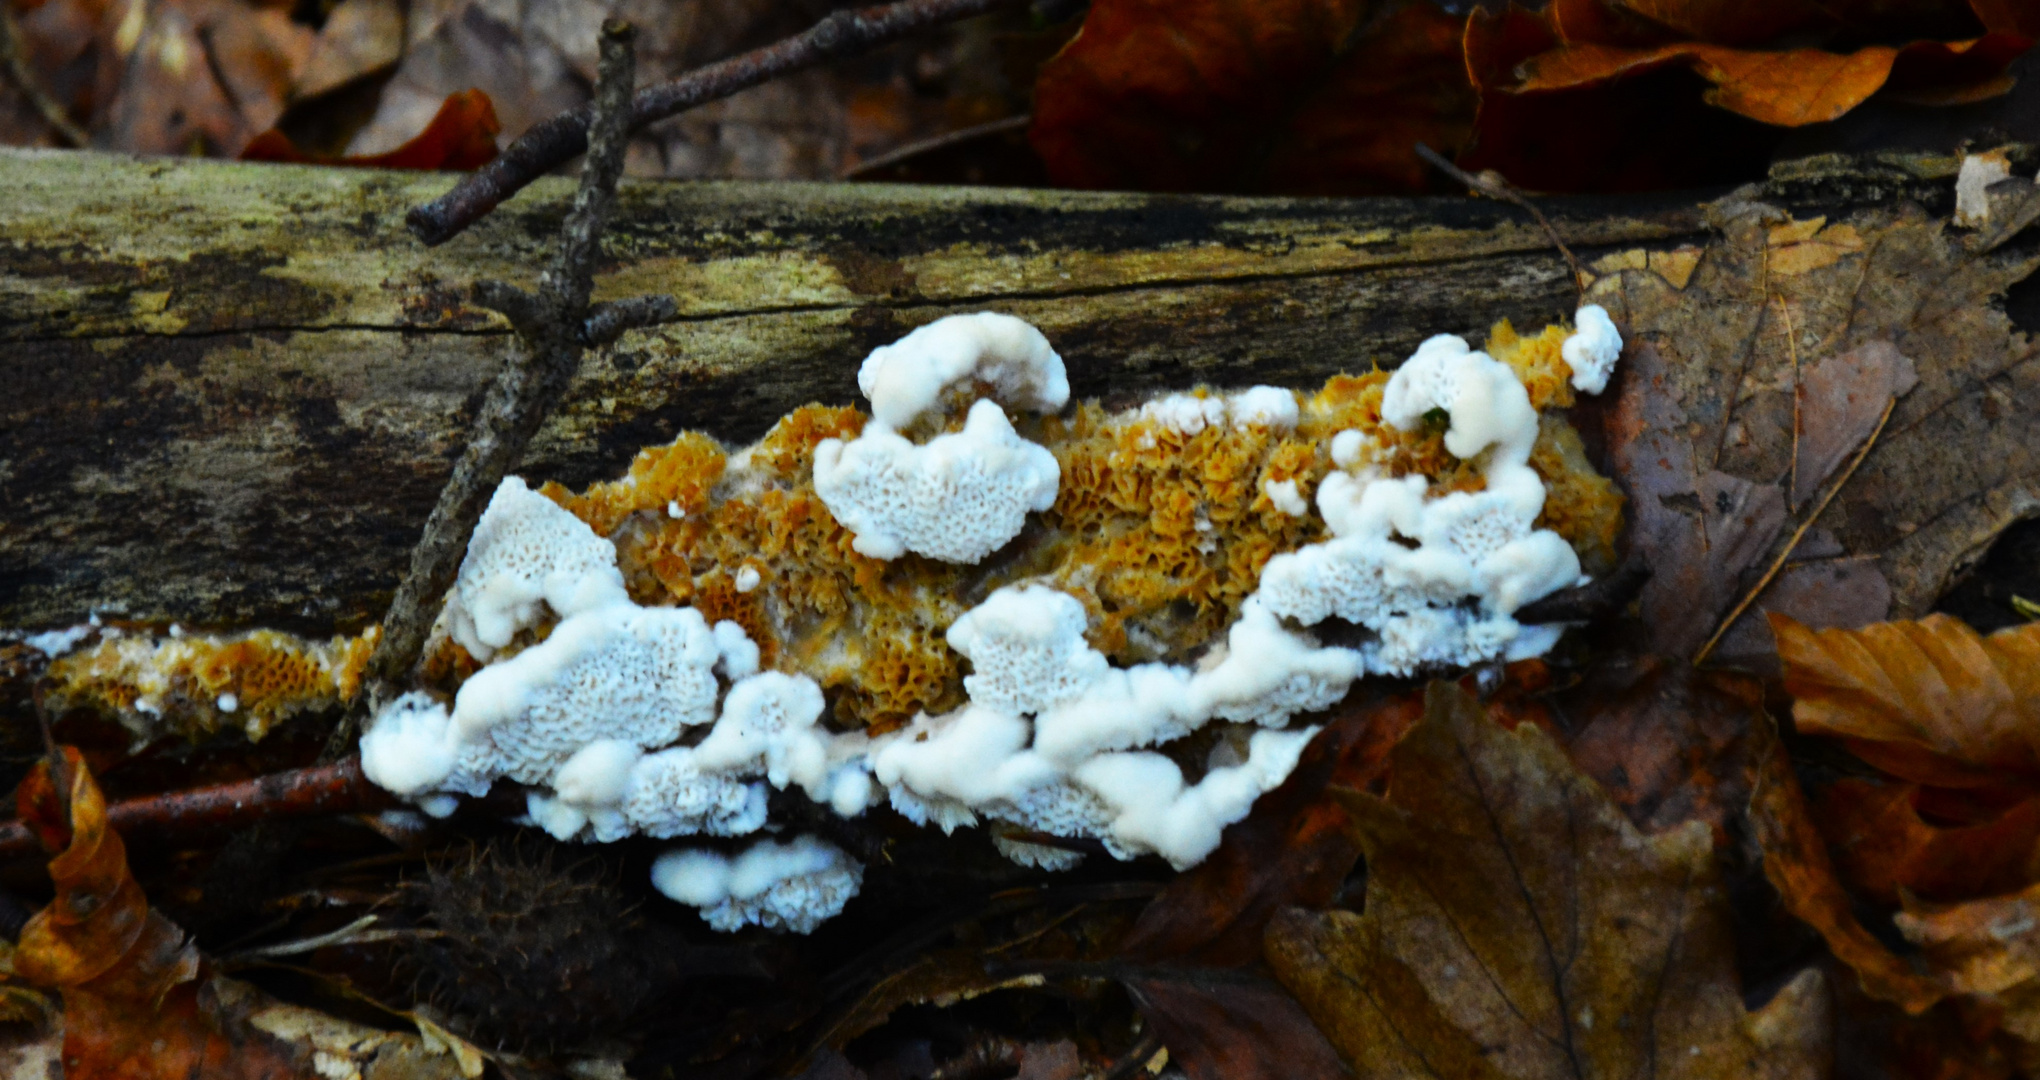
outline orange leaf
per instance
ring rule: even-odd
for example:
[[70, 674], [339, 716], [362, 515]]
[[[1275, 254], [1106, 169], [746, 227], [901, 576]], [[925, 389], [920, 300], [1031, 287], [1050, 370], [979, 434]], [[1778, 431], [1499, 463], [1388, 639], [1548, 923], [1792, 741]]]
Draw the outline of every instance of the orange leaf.
[[418, 170], [473, 170], [493, 159], [497, 153], [496, 136], [502, 131], [489, 96], [477, 88], [450, 94], [425, 129], [400, 147], [382, 154], [334, 157], [304, 153], [286, 134], [274, 129], [257, 136], [242, 150], [239, 160]]
[[1685, 64], [1715, 85], [1704, 97], [1709, 103], [1768, 124], [1793, 127], [1835, 119], [1883, 87], [1899, 50], [1874, 44], [1844, 55], [1813, 48], [1761, 51], [1685, 42], [1652, 48], [1630, 48], [1578, 42], [1524, 62], [1524, 81], [1513, 90], [1524, 93], [1576, 88], [1617, 79], [1674, 64]]
[[105, 800], [76, 748], [64, 747], [70, 809], [67, 817], [45, 761], [32, 771], [17, 793], [20, 814], [48, 844], [62, 847], [48, 863], [56, 894], [51, 904], [33, 916], [21, 932], [14, 961], [15, 974], [39, 987], [59, 991], [63, 998], [65, 1075], [73, 1080], [163, 1080], [199, 1076], [210, 1078], [277, 1078], [310, 1074], [275, 1043], [224, 1015], [208, 985], [200, 980], [200, 956], [180, 928], [152, 909], [129, 870], [121, 837], [107, 825]]
[[1658, 69], [1614, 83], [1600, 82], [1573, 89], [1526, 94], [1509, 93], [1522, 63], [1562, 44], [1547, 12], [1530, 12], [1513, 5], [1498, 14], [1475, 8], [1465, 30], [1464, 51], [1471, 78], [1481, 89], [1472, 140], [1458, 161], [1469, 170], [1495, 169], [1526, 189], [1549, 191], [1604, 192], [1660, 189], [1732, 182], [1761, 172], [1776, 139], [1776, 130], [1702, 103], [1699, 78], [1678, 67]]
[[1984, 638], [1964, 623], [1941, 614], [1921, 620], [1880, 623], [1857, 630], [1814, 631], [1784, 616], [1771, 614], [1787, 690], [1795, 697], [1794, 716], [1802, 732], [1849, 738], [1851, 749], [1886, 772], [1920, 783], [1959, 788], [2040, 783], [2040, 625], [2015, 627]]
[[1826, 843], [1813, 821], [1787, 755], [1775, 740], [1764, 758], [1750, 804], [1750, 824], [1763, 853], [1764, 871], [1786, 909], [1822, 935], [1833, 954], [1855, 972], [1860, 986], [1869, 996], [1896, 1004], [1916, 1015], [1945, 996], [1945, 988], [1919, 974], [1864, 928], [1854, 913], [1854, 902], [1840, 884], [1828, 854]]
[[1409, 191], [1425, 186], [1430, 176], [1412, 149], [1417, 141], [1456, 150], [1466, 139], [1474, 104], [1460, 49], [1460, 21], [1423, 0], [1377, 5], [1357, 0], [1097, 0], [1078, 36], [1042, 69], [1030, 139], [1058, 185], [1092, 188], [1351, 194]]
[[2040, 799], [2028, 799], [1994, 819], [1980, 824], [1951, 827], [1934, 826], [1922, 818], [1916, 802], [1919, 788], [1910, 784], [1882, 784], [1853, 778], [1839, 781], [1822, 792], [1815, 814], [1844, 875], [1858, 890], [1883, 903], [1897, 905], [1901, 889], [1935, 900], [1955, 900], [2015, 891], [2040, 876]]

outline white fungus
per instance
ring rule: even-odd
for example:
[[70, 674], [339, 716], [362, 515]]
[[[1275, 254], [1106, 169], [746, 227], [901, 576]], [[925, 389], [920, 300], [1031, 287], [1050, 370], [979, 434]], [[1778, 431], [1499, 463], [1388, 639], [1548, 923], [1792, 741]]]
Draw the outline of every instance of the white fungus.
[[892, 560], [909, 551], [950, 562], [973, 563], [1017, 537], [1029, 511], [1044, 511], [1054, 504], [1060, 477], [1059, 466], [1048, 449], [1019, 437], [999, 405], [983, 399], [972, 406], [961, 431], [937, 436], [922, 446], [873, 421], [856, 440], [823, 440], [814, 451], [814, 489], [833, 515], [856, 536], [852, 545], [861, 555]]
[[1573, 372], [1572, 385], [1577, 389], [1588, 394], [1599, 394], [1604, 390], [1622, 349], [1621, 337], [1605, 309], [1599, 305], [1589, 304], [1578, 309], [1575, 319], [1576, 331], [1561, 344], [1561, 355]]
[[216, 707], [221, 713], [232, 714], [238, 710], [239, 705], [238, 696], [230, 692], [217, 695], [215, 702]]
[[[806, 675], [760, 669], [760, 648], [735, 621], [708, 624], [693, 608], [640, 608], [626, 597], [612, 545], [513, 476], [496, 493], [447, 602], [448, 631], [487, 665], [463, 684], [450, 709], [426, 694], [407, 694], [385, 709], [361, 740], [368, 777], [437, 816], [504, 776], [527, 785], [528, 819], [561, 839], [749, 835], [767, 826], [769, 792], [794, 786], [848, 818], [883, 800], [912, 821], [951, 829], [993, 821], [997, 848], [1023, 864], [1064, 870], [1080, 855], [1003, 829], [1098, 841], [1117, 858], [1156, 853], [1180, 869], [1203, 860], [1260, 795], [1284, 781], [1317, 728], [1292, 719], [1333, 705], [1367, 672], [1402, 674], [1540, 654], [1556, 643], [1557, 627], [1521, 627], [1512, 616], [1524, 604], [1583, 579], [1571, 546], [1535, 524], [1546, 490], [1528, 463], [1539, 420], [1513, 370], [1445, 334], [1424, 342], [1384, 388], [1382, 418], [1403, 429], [1444, 421], [1447, 451], [1482, 463], [1484, 490], [1434, 495], [1425, 476], [1384, 477], [1381, 445], [1357, 429], [1337, 432], [1328, 448], [1337, 469], [1318, 483], [1314, 503], [1332, 538], [1271, 557], [1226, 634], [1194, 662], [1115, 666], [1087, 641], [1088, 615], [1078, 598], [1042, 582], [1002, 586], [951, 623], [946, 640], [969, 663], [964, 706], [876, 738], [826, 729], [822, 688]], [[814, 488], [866, 555], [890, 560], [908, 552], [970, 564], [1012, 541], [1030, 513], [1052, 506], [1060, 477], [1054, 455], [1018, 435], [1002, 407], [1059, 409], [1069, 394], [1062, 362], [1036, 330], [1002, 314], [945, 318], [871, 354], [859, 376], [874, 415], [858, 439], [821, 441], [815, 452]], [[751, 925], [805, 932], [839, 911], [861, 882], [862, 864], [814, 837], [755, 843], [737, 856], [702, 850], [669, 851], [654, 864], [654, 885], [723, 931]], [[1143, 405], [1139, 418], [1189, 435], [1216, 425], [1291, 430], [1299, 416], [1294, 392], [1257, 386], [1232, 395], [1176, 394]], [[1561, 350], [1579, 389], [1603, 388], [1622, 342], [1603, 309], [1585, 306]], [[961, 391], [992, 395], [972, 403], [960, 430], [913, 443], [902, 431]], [[1221, 724], [1195, 783], [1161, 746]], [[1293, 479], [1262, 481], [1259, 491], [1282, 513], [1305, 518], [1313, 506]], [[1358, 647], [1324, 645], [1306, 629], [1336, 617], [1365, 631]], [[545, 639], [504, 657], [520, 631], [545, 622], [544, 607], [559, 619]], [[748, 563], [732, 572], [738, 592], [755, 590], [763, 575]], [[1194, 527], [1216, 531], [1201, 509]]]
[[1256, 386], [1232, 396], [1225, 406], [1234, 427], [1258, 426], [1280, 431], [1288, 431], [1296, 426], [1299, 413], [1295, 393], [1288, 389], [1269, 386]]
[[840, 911], [861, 885], [863, 866], [840, 849], [813, 836], [802, 835], [787, 843], [766, 840], [753, 845], [734, 858], [714, 851], [685, 849], [663, 853], [652, 866], [653, 886], [670, 899], [699, 908], [709, 926], [728, 933], [748, 924], [805, 934]]
[[501, 482], [475, 529], [445, 610], [449, 634], [477, 659], [486, 662], [521, 630], [537, 623], [541, 601], [561, 618], [613, 604], [627, 599], [613, 544], [595, 534], [585, 523], [544, 496], [530, 490], [521, 478], [510, 476]]
[[24, 637], [24, 644], [41, 652], [51, 659], [59, 658], [72, 650], [98, 627], [98, 618], [95, 614], [92, 623], [76, 625], [65, 629], [46, 631]]
[[904, 428], [937, 404], [945, 390], [968, 379], [990, 385], [993, 399], [1015, 408], [1042, 413], [1058, 411], [1068, 400], [1069, 387], [1063, 361], [1039, 330], [1014, 316], [988, 312], [946, 317], [915, 330], [897, 342], [872, 350], [859, 371], [859, 387], [871, 404], [872, 419], [891, 429]]
[[1309, 503], [1299, 492], [1295, 478], [1280, 481], [1263, 480], [1261, 489], [1277, 509], [1291, 517], [1302, 517], [1309, 513]]
[[373, 783], [402, 797], [414, 796], [440, 786], [455, 768], [458, 748], [450, 737], [451, 721], [445, 706], [426, 693], [413, 691], [402, 695], [382, 710], [360, 740], [361, 770]]

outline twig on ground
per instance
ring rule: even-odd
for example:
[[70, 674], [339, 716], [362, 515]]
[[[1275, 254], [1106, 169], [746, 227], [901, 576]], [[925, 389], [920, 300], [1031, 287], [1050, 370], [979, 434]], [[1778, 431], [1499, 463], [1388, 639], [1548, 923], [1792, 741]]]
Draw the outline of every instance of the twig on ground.
[[22, 50], [20, 29], [14, 20], [11, 5], [0, 4], [0, 70], [4, 70], [6, 77], [31, 104], [65, 144], [71, 147], [85, 147], [89, 141], [89, 134], [71, 119], [66, 109], [43, 88], [36, 73]]
[[1820, 517], [1872, 450], [1894, 411], [1898, 399], [1895, 395], [1888, 403], [1876, 427], [1839, 478], [1797, 528], [1785, 547], [1770, 565], [1762, 577], [1719, 625], [1714, 633], [1693, 658], [1695, 667], [1703, 662], [1728, 631], [1769, 586], [1811, 527]]
[[440, 931], [418, 928], [374, 930], [381, 917], [370, 913], [342, 927], [327, 933], [271, 945], [245, 949], [224, 957], [229, 963], [302, 954], [331, 946], [372, 944], [387, 941], [444, 936]]
[[1416, 143], [1415, 148], [1418, 155], [1447, 175], [1482, 196], [1510, 203], [1528, 211], [1567, 263], [1572, 273], [1572, 280], [1581, 303], [1584, 304], [1585, 270], [1542, 212], [1526, 197], [1515, 189], [1500, 175], [1490, 170], [1477, 174], [1469, 173], [1423, 143]]
[[[515, 329], [519, 342], [483, 401], [465, 448], [432, 513], [382, 625], [382, 634], [366, 668], [361, 701], [371, 715], [389, 700], [417, 663], [443, 596], [452, 583], [469, 537], [494, 491], [519, 458], [580, 365], [593, 321], [618, 332], [675, 309], [669, 297], [605, 305], [591, 316], [589, 300], [600, 237], [620, 179], [627, 142], [634, 69], [634, 28], [614, 20], [604, 24], [594, 124], [579, 187], [562, 228], [556, 258], [541, 274], [536, 295], [498, 281], [480, 281], [474, 288], [475, 302], [504, 314]], [[333, 760], [350, 750], [358, 709], [341, 720], [327, 746], [325, 760]]]
[[1797, 495], [1797, 472], [1799, 448], [1802, 435], [1803, 387], [1801, 380], [1801, 363], [1797, 349], [1796, 332], [1782, 294], [1774, 295], [1784, 326], [1793, 373], [1793, 414], [1792, 435], [1786, 492], [1788, 501], [1796, 503]]
[[1652, 569], [1639, 550], [1632, 549], [1628, 558], [1612, 572], [1583, 585], [1558, 591], [1522, 607], [1513, 615], [1518, 622], [1527, 625], [1585, 622], [1624, 607], [1635, 598], [1652, 574]]
[[[107, 821], [114, 830], [126, 834], [138, 829], [164, 834], [214, 828], [243, 826], [274, 818], [315, 816], [388, 809], [400, 804], [361, 774], [359, 758], [349, 757], [335, 763], [279, 773], [238, 782], [123, 801], [107, 807]], [[0, 859], [39, 851], [39, 842], [26, 824], [18, 820], [0, 823]]]
[[[674, 80], [639, 91], [633, 99], [627, 129], [633, 131], [705, 103], [724, 98], [788, 73], [870, 50], [927, 28], [963, 19], [1011, 4], [1016, 0], [903, 0], [886, 6], [836, 11], [805, 31], [768, 46], [697, 69]], [[451, 239], [532, 181], [587, 150], [593, 106], [585, 106], [535, 124], [492, 162], [461, 180], [450, 192], [409, 212], [406, 221], [413, 234], [430, 246]]]

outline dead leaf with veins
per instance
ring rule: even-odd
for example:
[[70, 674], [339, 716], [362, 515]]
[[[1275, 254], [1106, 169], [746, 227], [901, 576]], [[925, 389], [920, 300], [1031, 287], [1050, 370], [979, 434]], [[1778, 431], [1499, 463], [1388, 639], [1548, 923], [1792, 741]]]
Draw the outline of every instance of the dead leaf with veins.
[[1653, 835], [1643, 834], [1540, 728], [1524, 723], [1509, 733], [1487, 720], [1477, 702], [1452, 685], [1432, 684], [1425, 719], [1391, 754], [1388, 796], [1352, 793], [1345, 800], [1370, 868], [1364, 913], [1289, 911], [1270, 926], [1269, 962], [1360, 1076], [1555, 1077], [1647, 1074], [1668, 1077], [1824, 1077], [1830, 1059], [1827, 989], [1817, 972], [1803, 972], [1753, 1013], [1738, 994], [1727, 911], [1717, 888], [1708, 826], [1696, 821]]

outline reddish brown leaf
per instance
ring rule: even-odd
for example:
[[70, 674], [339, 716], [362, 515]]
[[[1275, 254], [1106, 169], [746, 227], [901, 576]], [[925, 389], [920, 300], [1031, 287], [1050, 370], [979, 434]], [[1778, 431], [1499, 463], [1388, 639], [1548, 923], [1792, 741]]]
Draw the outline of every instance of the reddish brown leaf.
[[1897, 905], [1901, 889], [1936, 901], [1951, 901], [2014, 891], [2040, 878], [2040, 798], [2028, 800], [1981, 824], [1947, 827], [1931, 824], [1920, 816], [1916, 785], [1879, 783], [1853, 778], [1840, 781], [1823, 790], [1815, 806], [1816, 818], [1843, 875], [1860, 892], [1883, 903]]
[[496, 136], [502, 131], [489, 96], [477, 88], [449, 95], [426, 129], [400, 147], [382, 154], [341, 157], [327, 157], [304, 153], [283, 132], [272, 129], [256, 137], [241, 153], [240, 160], [419, 170], [472, 170], [490, 161], [497, 154]]
[[1284, 785], [1259, 799], [1247, 819], [1226, 829], [1220, 847], [1203, 864], [1175, 878], [1146, 908], [1120, 949], [1121, 956], [1138, 962], [1238, 966], [1259, 962], [1266, 924], [1276, 911], [1286, 906], [1323, 907], [1332, 901], [1358, 856], [1343, 809], [1325, 792], [1328, 785], [1366, 788], [1384, 771], [1388, 752], [1422, 714], [1421, 696], [1406, 695], [1352, 705], [1315, 738]]
[[1844, 737], [1852, 750], [1886, 772], [1918, 783], [1950, 787], [2028, 786], [2040, 782], [2040, 624], [2011, 628], [1985, 638], [1960, 621], [1940, 614], [1921, 620], [1880, 623], [1858, 630], [1811, 630], [1782, 615], [1770, 618], [1799, 728], [1806, 733]]
[[1763, 692], [1757, 680], [1725, 671], [1699, 671], [1682, 661], [1647, 657], [1601, 663], [1584, 683], [1564, 694], [1559, 704], [1570, 723], [1579, 725], [1566, 748], [1576, 766], [1595, 778], [1636, 825], [1651, 834], [1674, 829], [1691, 820], [1710, 826], [1717, 845], [1728, 842], [1728, 825], [1741, 814], [1752, 788], [1757, 760], [1753, 724], [1761, 730]]
[[1374, 5], [1361, 0], [1198, 0], [1166, 4], [1155, 0], [1100, 0], [1092, 5], [1081, 34], [1041, 71], [1031, 138], [1056, 183], [1073, 187], [1340, 194], [1396, 192], [1422, 188], [1428, 177], [1413, 148], [1417, 141], [1455, 150], [1466, 141], [1474, 100], [1460, 52], [1459, 20], [1420, 0]]
[[181, 929], [152, 909], [129, 871], [122, 838], [107, 826], [105, 800], [77, 751], [65, 747], [69, 799], [60, 801], [46, 762], [30, 774], [17, 795], [20, 813], [57, 852], [48, 865], [57, 896], [23, 928], [14, 961], [15, 973], [34, 985], [61, 992], [65, 1008], [64, 1041], [65, 1075], [76, 1080], [103, 1078], [146, 1080], [182, 1078], [277, 1078], [313, 1075], [279, 1045], [227, 1014], [200, 975], [200, 957]]
[[1782, 746], [1773, 742], [1763, 757], [1757, 784], [1750, 803], [1750, 823], [1763, 852], [1764, 870], [1786, 909], [1821, 934], [1834, 956], [1853, 970], [1864, 993], [1898, 1005], [1910, 1013], [1919, 1013], [1945, 996], [1945, 989], [1884, 946], [1856, 919], [1852, 900], [1836, 876], [1825, 841], [1809, 813], [1796, 776]]
[[1333, 1048], [1303, 1009], [1278, 985], [1266, 979], [1233, 973], [1172, 973], [1122, 980], [1145, 1019], [1154, 1028], [1175, 1063], [1193, 1080], [1342, 1080], [1348, 1075]]

